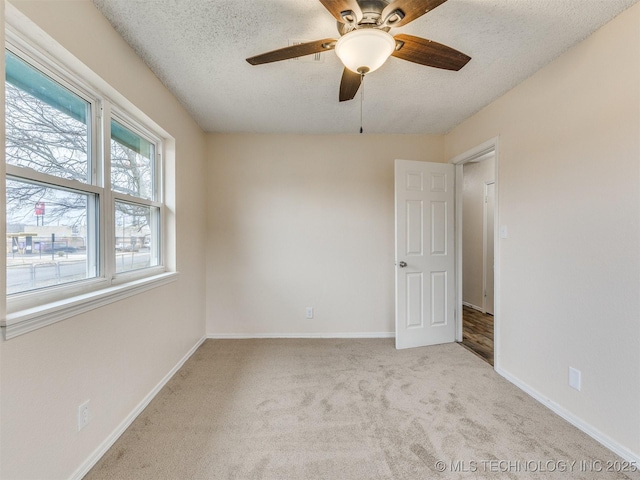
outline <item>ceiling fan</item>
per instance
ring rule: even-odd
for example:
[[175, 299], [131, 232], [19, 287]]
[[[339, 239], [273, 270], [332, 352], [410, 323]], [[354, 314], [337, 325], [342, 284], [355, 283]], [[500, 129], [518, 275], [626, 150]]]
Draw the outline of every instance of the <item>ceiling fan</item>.
[[339, 98], [340, 102], [354, 99], [365, 75], [382, 66], [389, 56], [432, 67], [457, 71], [466, 65], [472, 58], [452, 48], [423, 38], [401, 33], [393, 36], [388, 33], [391, 28], [403, 26], [442, 4], [448, 0], [397, 0], [389, 2], [385, 0], [320, 0], [321, 4], [336, 18], [340, 39], [330, 38], [289, 46], [245, 59], [252, 65], [257, 65], [290, 59], [335, 49], [336, 53], [345, 66], [340, 85]]

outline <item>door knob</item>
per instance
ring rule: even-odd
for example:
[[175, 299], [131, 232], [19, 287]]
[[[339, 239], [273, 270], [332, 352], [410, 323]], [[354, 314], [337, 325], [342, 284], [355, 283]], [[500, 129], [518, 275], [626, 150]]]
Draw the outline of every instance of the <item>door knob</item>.
[[407, 267], [407, 263], [404, 261], [400, 261], [399, 264], [400, 267], [403, 268]]

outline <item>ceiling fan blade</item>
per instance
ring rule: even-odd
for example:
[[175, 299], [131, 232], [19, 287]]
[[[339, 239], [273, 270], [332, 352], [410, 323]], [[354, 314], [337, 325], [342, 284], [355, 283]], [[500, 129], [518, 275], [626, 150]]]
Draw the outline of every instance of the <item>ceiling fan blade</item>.
[[399, 47], [392, 54], [392, 56], [415, 63], [438, 68], [457, 71], [466, 65], [472, 58], [452, 48], [424, 38], [403, 34], [399, 34], [394, 37], [397, 43], [401, 42]]
[[361, 74], [355, 73], [345, 67], [342, 77], [340, 85], [339, 100], [341, 102], [351, 100], [354, 98], [361, 84], [362, 78]]
[[[356, 0], [320, 0], [323, 6], [335, 17], [338, 22], [352, 24], [356, 25], [362, 18], [362, 11]], [[353, 12], [354, 18], [349, 19], [348, 12]]]
[[257, 65], [285, 60], [322, 52], [334, 49], [336, 40], [331, 38], [319, 40], [290, 46], [268, 52], [255, 56], [246, 59], [247, 62], [253, 65]]
[[391, 14], [397, 10], [400, 10], [404, 16], [399, 21], [387, 23], [389, 27], [398, 27], [406, 24], [418, 18], [433, 9], [446, 2], [448, 0], [396, 0], [385, 7], [382, 12], [381, 19], [387, 19]]

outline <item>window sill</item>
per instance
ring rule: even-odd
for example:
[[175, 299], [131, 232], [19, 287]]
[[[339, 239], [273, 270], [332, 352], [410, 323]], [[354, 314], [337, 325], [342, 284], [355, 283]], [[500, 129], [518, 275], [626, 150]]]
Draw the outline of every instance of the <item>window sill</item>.
[[0, 326], [3, 331], [4, 339], [7, 340], [66, 319], [163, 285], [176, 281], [178, 277], [178, 272], [169, 272], [125, 283], [58, 301], [8, 314], [5, 320], [0, 321]]

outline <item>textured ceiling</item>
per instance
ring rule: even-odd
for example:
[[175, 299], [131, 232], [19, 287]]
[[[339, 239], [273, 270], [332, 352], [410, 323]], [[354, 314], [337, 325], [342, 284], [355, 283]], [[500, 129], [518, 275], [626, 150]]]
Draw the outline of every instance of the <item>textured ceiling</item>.
[[[257, 66], [250, 66], [244, 58], [289, 45], [290, 41], [311, 41], [329, 37], [338, 38], [335, 18], [316, 0], [92, 0], [98, 9], [188, 110], [203, 129], [210, 132], [357, 133], [360, 125], [360, 94], [355, 100], [339, 103], [337, 94], [343, 67], [333, 51], [323, 53], [320, 62], [292, 60]], [[366, 77], [363, 110], [365, 133], [445, 133], [535, 72], [638, 0], [450, 0], [402, 28], [391, 29], [391, 34], [408, 33], [439, 42], [466, 53], [473, 58], [460, 72], [440, 70], [392, 58], [381, 68]]]

